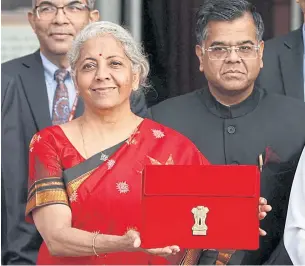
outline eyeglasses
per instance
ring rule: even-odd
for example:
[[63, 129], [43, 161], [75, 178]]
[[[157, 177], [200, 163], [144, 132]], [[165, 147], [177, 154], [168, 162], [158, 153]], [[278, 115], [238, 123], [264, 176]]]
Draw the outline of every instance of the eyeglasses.
[[76, 19], [81, 15], [89, 11], [90, 11], [89, 7], [85, 4], [78, 2], [73, 2], [66, 5], [62, 6], [59, 7], [49, 3], [44, 3], [40, 5], [35, 7], [36, 13], [37, 13], [37, 17], [42, 20], [52, 20], [57, 16], [59, 8], [60, 9], [62, 9], [66, 17], [70, 19]]
[[207, 51], [210, 60], [225, 60], [232, 51], [234, 50], [241, 59], [256, 59], [258, 55], [258, 51], [261, 47], [258, 45], [241, 45], [237, 46], [212, 46], [206, 49], [202, 48], [203, 52]]

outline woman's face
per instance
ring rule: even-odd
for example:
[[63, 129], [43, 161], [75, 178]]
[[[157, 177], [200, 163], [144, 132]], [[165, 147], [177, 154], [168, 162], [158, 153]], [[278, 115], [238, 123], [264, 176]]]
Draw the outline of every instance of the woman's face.
[[75, 82], [80, 94], [84, 101], [86, 106], [90, 108], [103, 110], [110, 109], [122, 106], [125, 104], [130, 108], [129, 99], [132, 89], [138, 88], [139, 82], [139, 74], [132, 71], [132, 64], [128, 57], [125, 54], [124, 49], [119, 41], [117, 41], [111, 34], [105, 35], [93, 38], [85, 42], [81, 50], [80, 56], [76, 64], [76, 73]]

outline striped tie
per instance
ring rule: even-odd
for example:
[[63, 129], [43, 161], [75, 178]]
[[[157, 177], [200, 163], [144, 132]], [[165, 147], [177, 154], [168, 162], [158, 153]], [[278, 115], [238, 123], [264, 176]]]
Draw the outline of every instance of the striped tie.
[[57, 85], [53, 101], [52, 118], [52, 124], [55, 125], [62, 124], [68, 122], [69, 117], [70, 113], [69, 104], [69, 97], [67, 88], [65, 84], [64, 83], [65, 79], [68, 77], [69, 73], [67, 70], [63, 69], [59, 69], [55, 71], [54, 78], [57, 82]]
[[229, 262], [231, 257], [235, 252], [235, 250], [220, 250], [218, 254], [217, 261], [216, 260], [216, 265], [227, 265]]
[[180, 264], [181, 265], [189, 265], [187, 266], [193, 265], [197, 265], [202, 251], [201, 249], [188, 249], [184, 258]]

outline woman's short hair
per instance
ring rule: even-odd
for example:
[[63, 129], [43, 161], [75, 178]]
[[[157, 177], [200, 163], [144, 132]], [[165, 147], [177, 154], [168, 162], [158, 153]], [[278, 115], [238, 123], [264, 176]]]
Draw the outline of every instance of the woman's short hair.
[[139, 82], [140, 87], [149, 87], [147, 82], [147, 78], [149, 71], [149, 64], [142, 47], [140, 43], [136, 42], [130, 33], [125, 29], [119, 25], [111, 22], [105, 21], [100, 21], [98, 22], [93, 22], [88, 25], [78, 34], [73, 42], [72, 47], [68, 54], [69, 62], [73, 71], [75, 70], [76, 64], [79, 58], [81, 50], [85, 42], [93, 38], [107, 34], [111, 34], [114, 38], [122, 44], [124, 51], [126, 55], [130, 60], [132, 64], [132, 68], [133, 72], [138, 72], [140, 77]]

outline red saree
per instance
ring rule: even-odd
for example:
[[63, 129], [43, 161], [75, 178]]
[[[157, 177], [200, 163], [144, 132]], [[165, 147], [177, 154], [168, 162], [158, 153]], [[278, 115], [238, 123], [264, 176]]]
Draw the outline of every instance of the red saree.
[[[150, 120], [145, 119], [129, 139], [122, 143], [91, 157], [86, 161], [69, 141], [59, 126], [49, 127], [36, 134], [30, 144], [30, 165], [28, 201], [26, 211], [27, 219], [31, 221], [31, 212], [35, 208], [51, 204], [64, 204], [70, 206], [72, 213], [72, 226], [89, 232], [99, 232], [104, 234], [123, 235], [130, 228], [135, 228], [140, 232], [141, 179], [142, 171], [145, 164], [208, 164], [207, 160], [203, 157], [195, 146], [185, 137], [175, 131]], [[143, 252], [128, 252], [101, 254], [99, 258], [95, 256], [85, 257], [55, 257], [50, 254], [44, 242], [39, 251], [37, 264], [59, 264], [63, 265], [70, 264], [80, 265], [89, 264], [146, 264], [173, 264], [173, 256], [169, 261], [164, 258], [147, 254]], [[184, 254], [183, 260], [185, 264], [191, 263], [191, 259], [199, 254], [191, 250]], [[181, 263], [180, 259], [174, 262]]]

